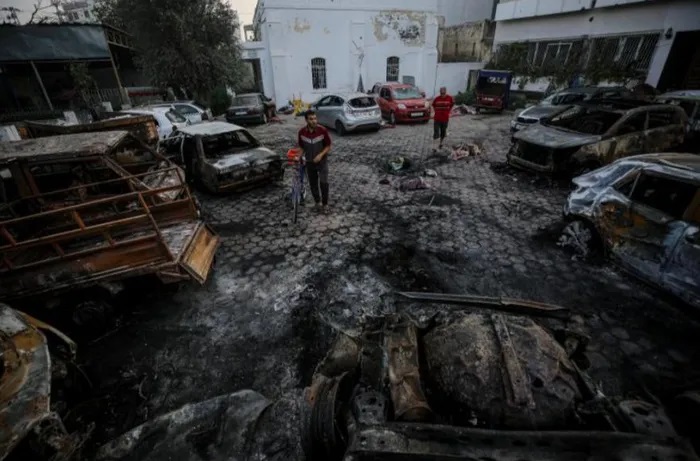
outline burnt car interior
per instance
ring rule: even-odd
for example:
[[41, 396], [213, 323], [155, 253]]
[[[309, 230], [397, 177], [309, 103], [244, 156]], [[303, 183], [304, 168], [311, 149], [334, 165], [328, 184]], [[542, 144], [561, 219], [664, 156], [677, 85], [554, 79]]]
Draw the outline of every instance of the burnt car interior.
[[236, 131], [228, 132], [212, 136], [202, 137], [202, 144], [205, 156], [209, 158], [214, 158], [242, 151], [259, 147], [261, 145], [251, 134], [244, 130], [238, 130]]
[[651, 174], [642, 171], [636, 180], [626, 184], [620, 191], [627, 194], [633, 202], [647, 206], [660, 211], [676, 219], [683, 219], [698, 190], [696, 185], [678, 180]]
[[542, 121], [543, 125], [557, 128], [561, 128], [580, 133], [595, 135], [601, 135], [607, 132], [622, 116], [622, 114], [606, 110], [602, 108], [588, 107], [581, 105], [577, 105], [565, 110], [546, 121]]

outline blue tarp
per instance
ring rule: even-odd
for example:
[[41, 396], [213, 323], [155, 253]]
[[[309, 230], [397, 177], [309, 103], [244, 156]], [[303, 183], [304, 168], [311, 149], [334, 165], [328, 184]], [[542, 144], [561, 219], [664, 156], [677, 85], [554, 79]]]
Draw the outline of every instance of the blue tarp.
[[78, 25], [38, 24], [24, 26], [0, 25], [0, 62], [73, 60], [110, 59], [109, 47], [101, 25]]

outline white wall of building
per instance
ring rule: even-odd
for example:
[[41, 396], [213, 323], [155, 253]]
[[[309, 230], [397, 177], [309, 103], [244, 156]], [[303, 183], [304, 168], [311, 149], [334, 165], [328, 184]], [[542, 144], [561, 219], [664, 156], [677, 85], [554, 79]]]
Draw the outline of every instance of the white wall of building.
[[[627, 5], [613, 8], [602, 8], [598, 6], [604, 2], [598, 1], [595, 8], [566, 14], [528, 17], [524, 19], [499, 20], [496, 29], [494, 43], [496, 47], [500, 43], [546, 40], [587, 36], [591, 37], [604, 35], [651, 32], [664, 32], [670, 28], [675, 32], [694, 30], [700, 30], [700, 0], [671, 0], [660, 2], [650, 2], [637, 0], [617, 1], [613, 3], [627, 3]], [[664, 38], [662, 34], [656, 48], [648, 74], [647, 83], [656, 86], [671, 48], [673, 40]], [[513, 6], [523, 8], [546, 3], [561, 5], [578, 2], [586, 3], [590, 0], [519, 0], [499, 4], [496, 19], [508, 17]], [[612, 4], [609, 0], [606, 4]]]
[[[417, 85], [428, 93], [435, 87], [437, 60], [437, 21], [435, 1], [411, 0], [383, 0], [380, 5], [370, 0], [307, 0], [303, 2], [291, 0], [264, 0], [258, 7], [257, 19], [261, 20], [262, 38], [268, 54], [274, 84], [265, 88], [266, 92], [280, 104], [297, 96], [310, 103], [328, 92], [356, 91], [360, 74], [366, 91], [376, 82], [386, 80], [386, 59], [394, 55], [400, 59], [399, 80], [404, 76], [413, 76]], [[312, 85], [311, 59], [324, 57], [326, 64], [327, 89], [314, 89]]]
[[443, 25], [448, 26], [462, 24], [466, 22], [474, 22], [492, 18], [495, 0], [437, 0], [437, 11], [438, 15], [443, 16], [445, 21]]
[[438, 94], [440, 86], [445, 86], [449, 94], [455, 95], [459, 92], [465, 92], [468, 82], [469, 74], [471, 70], [478, 70], [484, 67], [484, 63], [472, 62], [459, 62], [457, 63], [439, 63], [437, 66], [437, 76], [435, 86], [433, 90], [433, 94]]

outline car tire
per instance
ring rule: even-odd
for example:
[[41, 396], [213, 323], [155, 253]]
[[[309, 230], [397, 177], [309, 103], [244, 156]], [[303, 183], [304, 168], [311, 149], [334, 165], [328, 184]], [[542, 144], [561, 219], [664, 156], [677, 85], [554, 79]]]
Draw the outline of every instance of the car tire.
[[339, 120], [335, 122], [335, 129], [336, 133], [340, 136], [345, 136], [345, 135], [347, 132], [344, 126], [341, 121], [339, 121]]
[[581, 219], [574, 219], [565, 226], [557, 243], [558, 246], [571, 250], [575, 256], [583, 259], [587, 259], [599, 252], [602, 247], [602, 242], [594, 226], [588, 221]]
[[394, 112], [392, 110], [389, 115], [389, 124], [394, 125], [396, 125], [396, 117]]

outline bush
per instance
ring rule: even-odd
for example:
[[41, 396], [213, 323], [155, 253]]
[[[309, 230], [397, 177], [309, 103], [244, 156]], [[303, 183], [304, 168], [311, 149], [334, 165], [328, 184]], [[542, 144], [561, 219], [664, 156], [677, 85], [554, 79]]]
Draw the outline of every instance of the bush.
[[211, 109], [213, 115], [216, 116], [223, 114], [231, 105], [232, 99], [224, 87], [219, 87], [212, 91], [210, 98], [209, 105]]
[[476, 101], [476, 93], [472, 90], [468, 90], [465, 92], [458, 92], [455, 98], [455, 104], [462, 105], [460, 104], [469, 105], [473, 105]]

